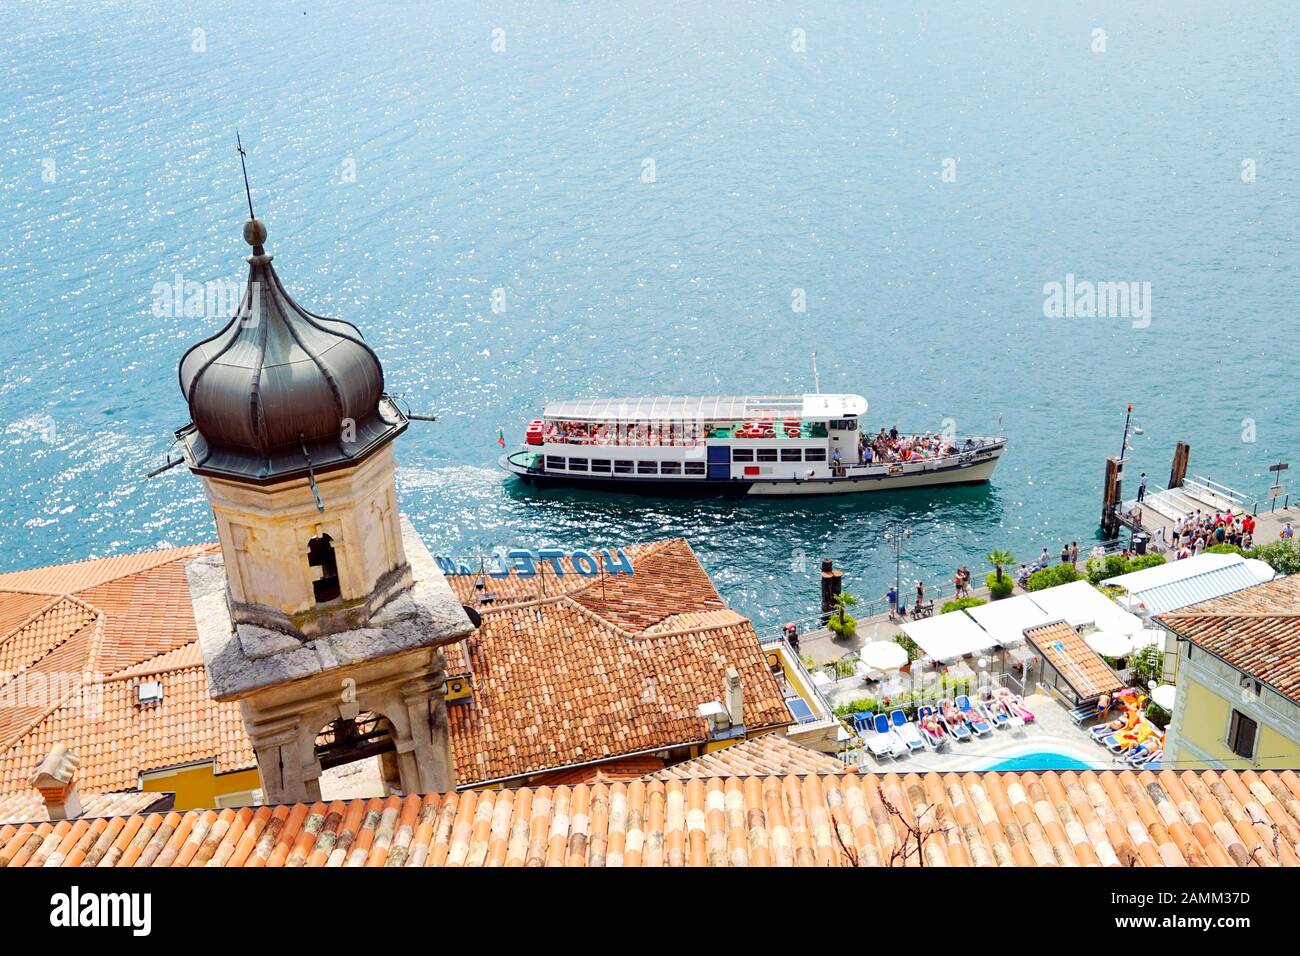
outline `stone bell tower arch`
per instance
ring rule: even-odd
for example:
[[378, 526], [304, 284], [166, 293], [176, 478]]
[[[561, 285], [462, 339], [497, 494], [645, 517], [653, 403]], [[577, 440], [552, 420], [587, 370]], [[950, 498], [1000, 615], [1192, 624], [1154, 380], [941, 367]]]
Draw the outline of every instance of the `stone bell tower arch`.
[[[441, 647], [467, 635], [474, 628], [422, 541], [398, 511], [392, 442], [408, 426], [407, 418], [385, 392], [382, 365], [353, 324], [308, 313], [288, 295], [265, 250], [266, 228], [250, 217], [243, 234], [251, 248], [248, 283], [238, 312], [222, 330], [192, 347], [181, 360], [178, 378], [193, 420], [176, 434], [187, 464], [203, 483], [216, 521], [221, 554], [194, 559], [186, 569], [212, 698], [239, 701], [269, 802], [319, 800], [321, 764], [385, 748], [404, 792], [448, 791], [455, 786], [444, 695], [445, 675]], [[317, 738], [323, 726], [334, 728], [324, 744]], [[375, 717], [358, 730], [363, 714]]]

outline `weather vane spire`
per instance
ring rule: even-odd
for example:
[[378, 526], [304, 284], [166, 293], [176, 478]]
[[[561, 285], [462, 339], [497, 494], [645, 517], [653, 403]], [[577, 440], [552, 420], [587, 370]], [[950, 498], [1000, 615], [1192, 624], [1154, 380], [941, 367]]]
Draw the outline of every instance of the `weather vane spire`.
[[245, 160], [246, 156], [246, 152], [242, 146], [242, 142], [237, 129], [237, 149], [240, 157], [248, 204], [250, 219], [256, 219], [253, 209], [251, 198], [251, 191], [247, 174], [246, 164]]

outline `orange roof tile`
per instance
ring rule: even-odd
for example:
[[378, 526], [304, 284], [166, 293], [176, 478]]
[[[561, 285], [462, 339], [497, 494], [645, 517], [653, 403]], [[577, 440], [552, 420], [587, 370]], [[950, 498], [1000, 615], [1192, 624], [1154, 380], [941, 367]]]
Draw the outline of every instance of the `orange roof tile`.
[[1093, 698], [1119, 689], [1123, 683], [1099, 655], [1090, 648], [1075, 628], [1063, 620], [1026, 629], [1024, 633], [1028, 639], [1071, 687], [1080, 699]]
[[[268, 807], [143, 814], [86, 825], [82, 820], [0, 825], [0, 866], [220, 866], [225, 867], [336, 866], [876, 866], [909, 864], [976, 866], [1296, 866], [1300, 831], [1300, 779], [1294, 771], [1157, 771], [1126, 770], [1019, 773], [821, 774], [699, 778], [549, 786]], [[918, 847], [899, 817], [918, 822], [927, 832]]]
[[467, 785], [708, 740], [707, 724], [697, 711], [701, 704], [722, 698], [727, 665], [736, 666], [744, 689], [745, 725], [751, 729], [788, 725], [793, 720], [748, 621], [709, 630], [692, 630], [637, 636], [622, 631], [566, 598], [485, 613], [482, 626], [468, 640], [475, 687], [472, 698], [448, 706], [458, 783]]
[[[77, 819], [86, 819], [130, 815], [171, 806], [174, 794], [155, 792], [128, 791], [112, 793], [79, 794], [83, 812]], [[49, 821], [46, 805], [40, 795], [34, 789], [24, 793], [16, 793], [0, 797], [0, 825]]]
[[740, 777], [795, 773], [834, 773], [843, 771], [845, 767], [836, 759], [795, 742], [784, 733], [778, 731], [751, 738], [701, 756], [660, 770], [650, 775], [655, 779], [663, 780], [736, 776]]
[[[256, 765], [237, 704], [218, 704], [209, 698], [184, 571], [185, 560], [213, 546], [195, 546], [0, 575], [0, 584], [49, 589], [65, 586], [73, 590], [60, 598], [45, 594], [35, 615], [19, 613], [32, 607], [32, 594], [0, 590], [0, 620], [17, 621], [0, 639], [0, 672], [27, 668], [21, 677], [0, 680], [0, 697], [13, 696], [21, 705], [0, 708], [0, 792], [26, 792], [28, 775], [55, 743], [66, 743], [82, 760], [78, 782], [92, 789], [115, 790], [136, 787], [140, 772], [214, 759], [218, 773]], [[156, 704], [139, 705], [136, 688], [143, 677], [163, 682], [164, 699]], [[107, 675], [104, 681], [82, 684], [85, 673]]]
[[1158, 620], [1183, 638], [1215, 655], [1242, 672], [1263, 682], [1294, 702], [1300, 703], [1300, 575], [1290, 575], [1161, 615]]

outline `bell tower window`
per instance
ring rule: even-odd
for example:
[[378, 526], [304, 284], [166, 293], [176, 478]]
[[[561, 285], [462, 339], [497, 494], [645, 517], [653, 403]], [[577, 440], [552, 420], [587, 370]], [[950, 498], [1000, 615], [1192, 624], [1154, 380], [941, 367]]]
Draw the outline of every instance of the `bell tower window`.
[[337, 565], [337, 560], [331, 537], [327, 533], [312, 539], [308, 542], [308, 563], [310, 567], [320, 568], [319, 577], [312, 582], [316, 604], [323, 604], [339, 598], [341, 594]]

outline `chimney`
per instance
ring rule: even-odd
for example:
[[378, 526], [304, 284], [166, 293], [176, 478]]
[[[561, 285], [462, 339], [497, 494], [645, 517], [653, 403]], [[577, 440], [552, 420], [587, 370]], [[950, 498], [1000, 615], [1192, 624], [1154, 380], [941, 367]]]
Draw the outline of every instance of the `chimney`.
[[53, 821], [76, 818], [83, 812], [75, 786], [75, 777], [80, 761], [63, 743], [55, 745], [49, 754], [38, 766], [29, 779], [29, 784], [39, 792], [45, 804], [49, 819]]
[[731, 726], [735, 728], [743, 728], [744, 724], [743, 707], [743, 690], [741, 680], [737, 670], [734, 666], [728, 666], [726, 673], [726, 687], [724, 697]]

